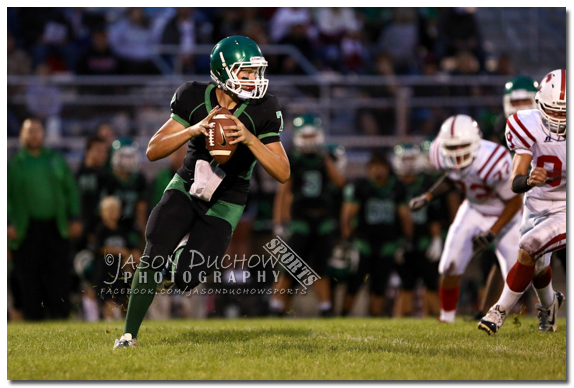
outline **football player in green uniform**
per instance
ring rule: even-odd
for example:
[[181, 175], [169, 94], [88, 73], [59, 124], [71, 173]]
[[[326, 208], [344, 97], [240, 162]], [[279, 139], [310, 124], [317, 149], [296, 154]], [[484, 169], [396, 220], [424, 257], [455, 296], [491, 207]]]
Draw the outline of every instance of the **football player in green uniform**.
[[111, 162], [112, 172], [108, 175], [101, 193], [103, 197], [110, 196], [114, 196], [120, 199], [122, 211], [121, 217], [119, 221], [120, 225], [129, 235], [130, 244], [136, 247], [142, 243], [143, 246], [143, 232], [145, 227], [147, 212], [147, 204], [145, 199], [146, 195], [147, 185], [145, 177], [140, 170], [140, 155], [137, 145], [127, 139], [122, 140], [116, 140], [112, 146], [112, 153]]
[[[230, 36], [217, 43], [211, 52], [210, 63], [212, 83], [186, 82], [177, 89], [171, 101], [171, 116], [150, 141], [146, 153], [149, 160], [153, 161], [166, 157], [185, 143], [189, 142], [186, 158], [166, 189], [160, 202], [151, 212], [146, 228], [146, 247], [139, 266], [133, 280], [124, 333], [115, 343], [114, 348], [135, 346], [140, 325], [154, 297], [156, 288], [155, 274], [163, 270], [169, 257], [185, 235], [189, 233], [186, 247], [180, 255], [176, 265], [175, 285], [183, 291], [191, 290], [201, 283], [201, 272], [208, 276], [215, 268], [207, 266], [207, 259], [203, 264], [192, 266], [193, 252], [199, 252], [205, 257], [222, 258], [246, 204], [252, 170], [257, 160], [272, 177], [284, 184], [290, 177], [289, 161], [280, 141], [279, 134], [283, 125], [281, 106], [275, 97], [267, 93], [268, 81], [264, 76], [267, 63], [256, 43], [245, 36]], [[236, 124], [228, 127], [230, 143], [239, 145], [231, 158], [225, 165], [217, 165], [207, 150], [204, 137], [214, 125], [209, 123], [220, 106], [232, 111], [230, 117]], [[207, 182], [204, 187], [198, 187], [201, 182]]]
[[351, 275], [347, 282], [347, 289], [343, 305], [342, 316], [348, 315], [353, 307], [355, 295], [363, 283], [370, 279], [370, 305], [369, 312], [371, 316], [380, 316], [383, 310], [384, 295], [389, 277], [395, 266], [395, 254], [400, 248], [407, 254], [412, 251], [413, 224], [406, 200], [406, 188], [392, 173], [391, 165], [384, 154], [374, 152], [367, 165], [368, 178], [358, 180], [347, 185], [344, 190], [344, 201], [341, 213], [341, 234], [344, 239], [352, 239], [361, 254], [357, 272]]
[[[275, 200], [274, 211], [274, 220], [275, 230], [281, 234], [279, 229], [288, 222], [289, 235], [288, 244], [321, 278], [313, 283], [319, 302], [319, 313], [323, 316], [331, 316], [332, 310], [329, 280], [327, 276], [327, 263], [331, 255], [336, 238], [337, 216], [333, 202], [335, 199], [331, 187], [342, 189], [345, 183], [344, 177], [336, 166], [335, 155], [329, 153], [324, 143], [324, 134], [320, 118], [314, 115], [308, 114], [294, 118], [294, 151], [288, 155], [293, 175], [291, 179], [279, 187]], [[274, 315], [283, 315], [289, 294], [275, 292], [270, 301], [270, 312]], [[293, 283], [290, 275], [283, 271], [275, 287], [276, 291], [289, 289]]]
[[[396, 302], [395, 317], [412, 316], [413, 312], [413, 293], [417, 279], [421, 278], [426, 288], [425, 299], [425, 305], [428, 315], [438, 316], [440, 311], [440, 301], [438, 291], [438, 267], [443, 245], [441, 234], [441, 223], [447, 211], [439, 200], [428, 207], [410, 213], [414, 227], [413, 251], [400, 257], [397, 266], [397, 271], [401, 279], [401, 288]], [[393, 168], [399, 180], [405, 185], [408, 201], [423, 193], [435, 183], [433, 178], [424, 172], [427, 168], [423, 152], [417, 145], [405, 144], [395, 146], [392, 160]]]

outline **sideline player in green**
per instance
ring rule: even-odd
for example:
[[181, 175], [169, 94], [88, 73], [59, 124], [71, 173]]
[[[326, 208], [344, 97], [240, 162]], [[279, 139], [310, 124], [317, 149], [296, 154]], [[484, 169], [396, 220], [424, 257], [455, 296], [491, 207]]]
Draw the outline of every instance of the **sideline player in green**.
[[413, 226], [410, 212], [406, 200], [406, 188], [392, 172], [391, 165], [384, 154], [374, 151], [367, 165], [367, 178], [362, 178], [348, 184], [344, 187], [344, 201], [341, 213], [341, 236], [348, 240], [352, 238], [360, 253], [360, 258], [357, 272], [349, 277], [342, 310], [343, 317], [349, 315], [355, 300], [355, 296], [363, 284], [370, 280], [370, 298], [369, 315], [380, 316], [383, 310], [385, 292], [390, 274], [395, 268], [395, 252], [400, 249], [409, 255], [412, 250]]
[[[245, 36], [230, 36], [215, 44], [210, 57], [212, 83], [187, 82], [178, 88], [171, 101], [171, 117], [150, 140], [146, 154], [150, 162], [164, 158], [189, 141], [188, 151], [182, 167], [177, 171], [159, 203], [151, 212], [146, 229], [146, 249], [133, 279], [124, 333], [115, 343], [114, 348], [135, 346], [140, 325], [155, 295], [156, 286], [155, 273], [162, 271], [181, 239], [189, 232], [188, 244], [178, 259], [174, 280], [177, 287], [186, 292], [200, 284], [200, 273], [210, 274], [215, 269], [204, 264], [190, 268], [194, 251], [213, 258], [223, 256], [246, 204], [252, 170], [258, 159], [269, 174], [282, 184], [290, 178], [289, 162], [279, 137], [283, 124], [281, 106], [274, 96], [267, 94], [268, 81], [263, 75], [268, 64], [256, 43]], [[219, 107], [230, 109], [235, 125], [226, 127], [232, 131], [230, 144], [238, 144], [235, 153], [226, 164], [219, 166], [213, 160], [206, 148], [204, 136], [213, 125], [209, 123]], [[208, 181], [212, 183], [224, 176], [211, 196], [205, 196], [198, 182]]]
[[[319, 314], [324, 317], [332, 315], [332, 307], [329, 280], [327, 276], [327, 264], [335, 244], [338, 214], [335, 214], [334, 196], [332, 185], [341, 190], [345, 184], [345, 179], [337, 168], [335, 156], [330, 153], [324, 143], [324, 134], [320, 118], [311, 114], [295, 117], [293, 121], [295, 131], [293, 144], [295, 149], [288, 155], [292, 171], [292, 177], [286, 184], [279, 186], [274, 205], [274, 223], [276, 227], [289, 223], [289, 235], [288, 244], [321, 278], [313, 284], [319, 303]], [[289, 294], [278, 291], [289, 289], [293, 283], [291, 275], [283, 272], [274, 288], [275, 292], [271, 298], [269, 307], [271, 315], [283, 315]]]
[[[447, 210], [443, 201], [436, 201], [431, 205], [411, 213], [414, 231], [412, 252], [399, 256], [396, 268], [401, 280], [401, 288], [398, 295], [395, 307], [395, 317], [412, 316], [414, 312], [414, 293], [416, 282], [420, 277], [426, 289], [424, 297], [425, 310], [432, 316], [438, 316], [440, 312], [440, 300], [438, 290], [438, 267], [443, 245], [443, 240], [441, 236], [441, 228], [446, 219]], [[428, 169], [426, 159], [418, 145], [408, 144], [402, 144], [394, 147], [394, 152], [392, 160], [393, 169], [398, 179], [403, 183], [406, 190], [407, 202], [421, 194], [430, 188], [434, 182], [433, 177], [426, 173]]]

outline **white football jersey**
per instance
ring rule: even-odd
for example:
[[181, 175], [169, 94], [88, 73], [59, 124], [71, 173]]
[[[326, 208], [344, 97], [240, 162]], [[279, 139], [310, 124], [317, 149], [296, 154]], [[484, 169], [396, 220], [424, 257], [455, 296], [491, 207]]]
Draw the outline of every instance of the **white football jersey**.
[[431, 144], [429, 155], [431, 163], [436, 169], [447, 172], [449, 178], [461, 186], [471, 207], [484, 215], [499, 216], [505, 207], [505, 202], [517, 195], [511, 191], [510, 179], [512, 167], [512, 159], [508, 150], [503, 146], [487, 140], [481, 140], [479, 148], [472, 163], [461, 171], [446, 168], [437, 138]]
[[506, 138], [508, 147], [518, 154], [531, 154], [533, 158], [531, 164], [531, 168], [542, 167], [548, 172], [547, 184], [540, 187], [534, 187], [525, 194], [525, 198], [534, 198], [542, 200], [566, 200], [566, 139], [554, 134], [550, 135], [542, 124], [540, 112], [536, 109], [520, 110], [508, 118], [506, 128]]

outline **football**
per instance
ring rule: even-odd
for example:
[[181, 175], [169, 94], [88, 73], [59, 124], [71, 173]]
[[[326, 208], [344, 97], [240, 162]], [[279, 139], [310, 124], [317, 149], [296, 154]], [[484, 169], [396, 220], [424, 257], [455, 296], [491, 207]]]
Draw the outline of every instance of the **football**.
[[215, 128], [207, 130], [209, 135], [206, 138], [206, 146], [211, 156], [221, 165], [226, 163], [233, 155], [237, 147], [237, 144], [229, 145], [231, 138], [228, 139], [226, 135], [231, 131], [225, 131], [223, 127], [235, 125], [235, 122], [231, 119], [226, 118], [225, 115], [231, 115], [231, 112], [226, 108], [221, 107], [210, 121], [211, 122], [215, 123]]

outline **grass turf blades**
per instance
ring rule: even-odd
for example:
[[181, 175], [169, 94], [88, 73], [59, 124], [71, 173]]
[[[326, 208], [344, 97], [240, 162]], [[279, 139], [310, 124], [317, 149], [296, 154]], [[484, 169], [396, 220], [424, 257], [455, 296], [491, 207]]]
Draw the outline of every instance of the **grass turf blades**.
[[138, 348], [112, 350], [114, 339], [122, 334], [123, 322], [103, 323], [62, 322], [32, 323], [8, 323], [7, 370], [9, 380], [63, 379], [132, 380], [243, 380], [247, 379], [346, 380], [564, 380], [566, 376], [566, 319], [558, 319], [558, 333], [538, 333], [536, 318], [521, 318], [518, 322], [510, 317], [499, 333], [491, 337], [476, 329], [476, 322], [466, 322], [459, 318], [453, 325], [442, 324], [433, 319], [279, 319], [195, 320], [145, 321], [138, 339]]

